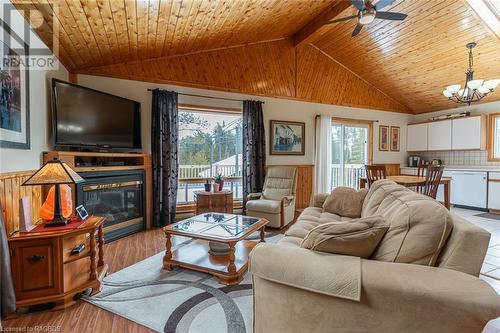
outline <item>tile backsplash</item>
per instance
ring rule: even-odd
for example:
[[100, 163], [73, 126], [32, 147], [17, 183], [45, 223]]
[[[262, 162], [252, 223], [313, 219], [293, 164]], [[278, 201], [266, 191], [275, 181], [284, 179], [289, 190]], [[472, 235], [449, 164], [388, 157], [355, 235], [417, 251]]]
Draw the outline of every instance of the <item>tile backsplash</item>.
[[441, 159], [444, 165], [462, 165], [466, 166], [470, 165], [473, 166], [500, 166], [500, 162], [492, 162], [488, 161], [488, 151], [446, 151], [444, 152], [440, 151], [438, 152], [426, 152], [411, 154], [412, 155], [416, 155], [427, 161], [431, 161], [434, 159]]

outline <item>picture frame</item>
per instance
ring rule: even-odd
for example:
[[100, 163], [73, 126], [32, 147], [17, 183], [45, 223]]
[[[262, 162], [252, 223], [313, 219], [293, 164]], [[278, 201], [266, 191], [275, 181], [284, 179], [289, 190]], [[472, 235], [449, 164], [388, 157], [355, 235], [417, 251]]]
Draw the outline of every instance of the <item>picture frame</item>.
[[390, 150], [392, 151], [399, 152], [400, 150], [400, 127], [396, 126], [391, 126], [390, 129]]
[[[27, 64], [29, 55], [29, 47], [4, 21], [0, 19], [0, 43], [2, 60], [0, 64], [0, 148], [24, 149], [26, 150], [30, 149], [30, 137], [29, 72]], [[6, 63], [10, 64], [7, 68]]]
[[305, 122], [299, 122], [275, 120], [270, 120], [270, 155], [305, 155]]
[[390, 146], [389, 141], [390, 139], [389, 126], [381, 125], [379, 127], [379, 151], [389, 151]]
[[75, 210], [80, 220], [85, 220], [89, 215], [87, 211], [83, 205], [78, 205]]

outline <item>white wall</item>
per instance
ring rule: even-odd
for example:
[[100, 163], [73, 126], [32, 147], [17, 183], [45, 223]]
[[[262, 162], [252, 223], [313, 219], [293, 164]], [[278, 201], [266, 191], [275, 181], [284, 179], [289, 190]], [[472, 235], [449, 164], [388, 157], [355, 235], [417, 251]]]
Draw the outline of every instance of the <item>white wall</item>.
[[[50, 100], [50, 79], [54, 77], [65, 80], [68, 80], [68, 73], [62, 64], [59, 64], [59, 69], [50, 71], [44, 70], [29, 70], [30, 114], [30, 128], [31, 146], [30, 150], [0, 148], [0, 172], [6, 172], [39, 169], [41, 162], [41, 152], [50, 148], [49, 139]], [[24, 18], [17, 12], [11, 23], [11, 28], [15, 31], [21, 30], [18, 34], [22, 36], [22, 31]], [[44, 46], [43, 42], [31, 31], [30, 42], [30, 48]], [[0, 1], [0, 6], [3, 10], [3, 5], [4, 1]]]
[[[265, 101], [263, 108], [266, 127], [266, 135], [269, 141], [269, 120], [281, 120], [300, 121], [306, 123], [305, 156], [267, 156], [267, 164], [313, 164], [314, 134], [314, 125], [315, 115], [322, 114], [338, 117], [369, 120], [380, 120], [374, 127], [374, 163], [406, 163], [406, 125], [413, 116], [404, 114], [338, 106], [290, 100], [223, 92], [144, 82], [85, 75], [78, 75], [78, 84], [141, 102], [142, 122], [142, 138], [144, 151], [150, 152], [151, 97], [151, 93], [147, 89], [160, 88], [179, 92], [237, 99], [251, 99]], [[378, 152], [378, 125], [401, 126], [401, 152]], [[241, 107], [241, 102], [237, 102], [184, 96], [179, 95], [179, 103], [206, 105], [224, 107]]]

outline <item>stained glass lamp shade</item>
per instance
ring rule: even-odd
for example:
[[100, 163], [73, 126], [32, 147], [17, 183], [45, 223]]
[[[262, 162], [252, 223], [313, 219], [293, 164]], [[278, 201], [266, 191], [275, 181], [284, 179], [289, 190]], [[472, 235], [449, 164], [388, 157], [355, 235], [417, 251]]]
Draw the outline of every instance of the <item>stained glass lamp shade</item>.
[[45, 224], [47, 226], [59, 226], [67, 224], [67, 220], [61, 215], [60, 194], [59, 184], [74, 184], [83, 182], [85, 180], [81, 177], [64, 162], [55, 158], [54, 160], [48, 162], [23, 183], [22, 186], [41, 185], [55, 185], [54, 210], [54, 215], [53, 220]]

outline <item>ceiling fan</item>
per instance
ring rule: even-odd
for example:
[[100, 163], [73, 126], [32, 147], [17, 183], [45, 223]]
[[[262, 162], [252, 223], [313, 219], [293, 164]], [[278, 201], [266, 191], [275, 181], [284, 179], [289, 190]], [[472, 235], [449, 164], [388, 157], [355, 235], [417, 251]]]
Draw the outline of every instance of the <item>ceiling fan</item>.
[[380, 0], [374, 4], [369, 0], [351, 0], [352, 5], [359, 10], [357, 14], [329, 21], [327, 24], [330, 24], [345, 21], [352, 19], [357, 18], [357, 24], [352, 33], [352, 37], [358, 35], [363, 27], [363, 26], [371, 24], [375, 18], [387, 20], [394, 20], [398, 21], [403, 20], [408, 16], [406, 14], [393, 12], [379, 11], [387, 6], [392, 4], [395, 0]]

